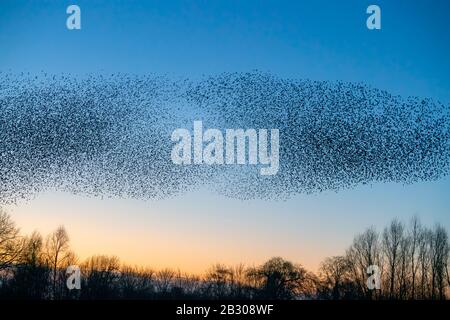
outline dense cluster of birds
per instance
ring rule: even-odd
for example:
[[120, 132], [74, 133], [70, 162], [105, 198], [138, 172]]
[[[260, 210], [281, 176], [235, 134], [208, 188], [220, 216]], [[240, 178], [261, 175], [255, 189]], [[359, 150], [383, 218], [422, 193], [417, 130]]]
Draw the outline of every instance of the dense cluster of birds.
[[[267, 73], [251, 72], [222, 74], [197, 80], [175, 79], [155, 75], [135, 76], [124, 74], [84, 76], [0, 73], [0, 204], [12, 203], [20, 199], [29, 199], [39, 192], [51, 189], [97, 196], [128, 197], [143, 199], [159, 199], [205, 186], [227, 196], [243, 199], [284, 199], [298, 193], [309, 193], [346, 188], [376, 182], [390, 182], [411, 183], [442, 178], [450, 172], [450, 119], [449, 106], [433, 100], [414, 97], [404, 98], [363, 84], [321, 81], [283, 79]], [[193, 120], [201, 120], [206, 128], [276, 128], [280, 130], [280, 170], [275, 176], [261, 176], [256, 166], [204, 165], [174, 165], [171, 159], [171, 133], [174, 129], [192, 127]]]

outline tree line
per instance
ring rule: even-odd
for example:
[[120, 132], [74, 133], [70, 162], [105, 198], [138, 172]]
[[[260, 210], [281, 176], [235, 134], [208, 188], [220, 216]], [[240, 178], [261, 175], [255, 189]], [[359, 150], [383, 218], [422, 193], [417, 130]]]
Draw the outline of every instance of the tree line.
[[[0, 209], [0, 299], [230, 299], [370, 299], [374, 300], [391, 299], [401, 300], [414, 299], [428, 300], [447, 299], [450, 295], [449, 256], [450, 248], [447, 230], [439, 224], [431, 228], [422, 225], [415, 216], [407, 224], [395, 219], [380, 232], [372, 227], [357, 235], [343, 255], [325, 258], [316, 274], [301, 266], [277, 256], [258, 266], [248, 267], [242, 264], [235, 266], [215, 264], [203, 275], [194, 275], [168, 268], [159, 270], [122, 264], [116, 256], [99, 255], [80, 261], [71, 249], [68, 233], [62, 226], [45, 237], [36, 232], [23, 237], [9, 215]], [[69, 290], [66, 283], [69, 276], [66, 272], [67, 266], [79, 265], [81, 272], [81, 290]], [[379, 290], [368, 287], [368, 266], [377, 266], [379, 278]]]

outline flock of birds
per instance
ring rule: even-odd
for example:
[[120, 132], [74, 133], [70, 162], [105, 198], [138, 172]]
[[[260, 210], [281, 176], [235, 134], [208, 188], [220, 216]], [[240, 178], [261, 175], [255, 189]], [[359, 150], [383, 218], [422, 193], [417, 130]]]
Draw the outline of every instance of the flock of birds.
[[[377, 182], [411, 183], [442, 178], [450, 172], [450, 119], [449, 106], [433, 100], [414, 97], [405, 98], [361, 84], [352, 83], [284, 79], [267, 73], [251, 72], [222, 74], [197, 80], [177, 79], [154, 75], [143, 76], [122, 74], [77, 76], [63, 75], [59, 76], [0, 73], [0, 205], [31, 198], [40, 192], [50, 189], [95, 196], [160, 199], [206, 186], [226, 196], [242, 199], [286, 199], [296, 194], [335, 190]], [[173, 129], [191, 126], [194, 120], [201, 120], [208, 128], [276, 128], [280, 130], [280, 170], [275, 176], [261, 176], [256, 166], [198, 165], [182, 166], [173, 164], [170, 155], [173, 144], [170, 138]]]

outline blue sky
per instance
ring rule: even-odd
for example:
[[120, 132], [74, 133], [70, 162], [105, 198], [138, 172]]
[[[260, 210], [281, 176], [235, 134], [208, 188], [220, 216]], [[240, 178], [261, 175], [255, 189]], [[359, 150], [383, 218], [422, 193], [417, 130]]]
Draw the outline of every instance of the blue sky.
[[[382, 10], [382, 31], [369, 31], [365, 26], [368, 1], [78, 1], [7, 1], [1, 3], [0, 36], [2, 47], [0, 54], [2, 69], [76, 73], [103, 72], [165, 73], [191, 77], [206, 74], [257, 69], [288, 77], [327, 80], [361, 81], [402, 94], [419, 94], [449, 100], [448, 85], [450, 40], [447, 15], [450, 9], [448, 1], [433, 1], [432, 5], [427, 1], [377, 1]], [[82, 31], [70, 31], [65, 28], [67, 4], [77, 3], [82, 9]]]
[[[85, 74], [90, 73], [152, 73], [191, 78], [220, 73], [259, 70], [288, 78], [360, 82], [404, 96], [413, 95], [434, 98], [448, 105], [450, 101], [450, 29], [448, 25], [449, 1], [182, 1], [6, 1], [0, 3], [0, 71]], [[247, 262], [258, 263], [273, 255], [281, 255], [315, 269], [322, 257], [342, 253], [355, 234], [370, 225], [383, 226], [393, 217], [408, 218], [417, 213], [428, 225], [440, 221], [450, 230], [450, 181], [448, 177], [438, 181], [405, 186], [392, 183], [358, 187], [337, 193], [329, 192], [313, 195], [298, 195], [285, 202], [250, 201], [242, 202], [213, 195], [205, 190], [162, 201], [108, 200], [90, 199], [52, 192], [39, 196], [33, 201], [10, 208], [23, 231], [40, 230], [45, 233], [60, 224], [65, 224], [72, 235], [73, 246], [85, 255], [104, 252], [118, 255], [129, 261], [140, 263], [139, 250], [129, 249], [146, 243], [146, 249], [156, 242], [162, 249], [148, 249], [155, 259], [145, 263], [185, 265], [194, 271], [206, 264], [221, 261], [227, 263]], [[382, 30], [369, 31], [366, 27], [366, 8], [370, 3], [381, 6]], [[82, 30], [66, 30], [66, 6], [77, 3], [81, 9]], [[195, 264], [181, 250], [192, 250], [199, 258]], [[115, 238], [128, 239], [121, 244], [115, 242]], [[189, 244], [191, 249], [180, 246], [180, 241]], [[88, 237], [105, 241], [84, 241]], [[91, 230], [90, 237], [82, 234]]]

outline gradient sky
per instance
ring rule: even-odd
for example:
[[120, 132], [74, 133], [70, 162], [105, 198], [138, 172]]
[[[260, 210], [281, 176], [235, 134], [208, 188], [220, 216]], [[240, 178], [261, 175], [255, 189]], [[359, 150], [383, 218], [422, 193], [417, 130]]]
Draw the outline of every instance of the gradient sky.
[[[282, 77], [360, 82], [404, 96], [412, 95], [434, 98], [446, 104], [450, 104], [450, 54], [449, 1], [211, 1], [35, 1], [1, 0], [0, 5], [0, 71], [25, 72], [70, 73], [76, 75], [121, 72], [140, 74], [151, 73], [193, 78], [225, 72], [260, 70]], [[312, 195], [298, 195], [287, 201], [241, 201], [226, 198], [201, 190], [181, 196], [157, 201], [87, 198], [50, 190], [37, 196], [34, 200], [6, 208], [25, 234], [39, 229], [44, 235], [64, 223], [70, 234], [73, 248], [81, 258], [100, 253], [117, 255], [128, 263], [145, 264], [158, 268], [168, 266], [194, 272], [202, 272], [214, 262], [258, 264], [275, 255], [285, 257], [314, 270], [325, 256], [343, 254], [355, 234], [372, 225], [380, 229], [396, 216], [406, 221], [413, 215], [418, 215], [428, 226], [440, 221], [450, 231], [450, 177], [438, 181], [406, 185], [386, 183]], [[379, 4], [382, 14], [382, 30], [370, 32], [366, 27], [366, 9], [369, 4]], [[77, 3], [81, 8], [82, 30], [70, 31], [66, 29], [66, 6]]]

